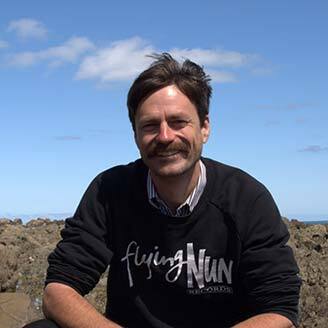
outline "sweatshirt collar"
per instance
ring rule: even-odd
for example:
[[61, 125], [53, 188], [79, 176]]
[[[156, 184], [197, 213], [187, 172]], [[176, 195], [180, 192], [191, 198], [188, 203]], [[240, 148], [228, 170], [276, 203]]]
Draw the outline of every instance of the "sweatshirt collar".
[[160, 210], [162, 214], [175, 217], [184, 217], [190, 215], [193, 210], [197, 204], [205, 188], [207, 180], [206, 175], [206, 167], [200, 159], [200, 173], [197, 184], [193, 190], [187, 198], [184, 203], [182, 203], [176, 210], [174, 214], [162, 199], [161, 199], [156, 191], [156, 189], [151, 177], [150, 171], [148, 169], [147, 183], [147, 187], [148, 199], [151, 205]]

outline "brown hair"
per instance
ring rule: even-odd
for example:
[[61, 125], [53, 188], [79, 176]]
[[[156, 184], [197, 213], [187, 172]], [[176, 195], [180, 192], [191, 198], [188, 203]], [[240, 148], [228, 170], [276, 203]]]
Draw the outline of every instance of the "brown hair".
[[205, 119], [209, 112], [209, 106], [212, 89], [210, 85], [210, 78], [199, 65], [187, 59], [181, 64], [168, 53], [163, 53], [149, 56], [155, 59], [151, 66], [140, 74], [133, 83], [129, 91], [127, 99], [127, 105], [129, 112], [129, 116], [133, 129], [135, 129], [135, 115], [138, 108], [142, 101], [153, 93], [164, 87], [171, 85], [176, 85], [181, 92], [184, 93], [195, 106], [200, 120], [201, 125], [203, 125]]

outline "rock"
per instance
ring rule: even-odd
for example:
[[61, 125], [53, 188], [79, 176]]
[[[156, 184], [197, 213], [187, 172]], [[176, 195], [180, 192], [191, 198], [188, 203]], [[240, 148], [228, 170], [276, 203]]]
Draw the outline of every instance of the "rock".
[[0, 218], [0, 226], [3, 225], [13, 224], [12, 223], [12, 221], [8, 219], [4, 218]]
[[29, 221], [26, 225], [28, 227], [37, 227], [39, 226], [51, 224], [52, 222], [51, 220], [46, 218], [44, 219], [40, 218], [37, 218], [37, 219]]
[[29, 296], [25, 294], [21, 293], [0, 293], [0, 328], [17, 328], [21, 327], [28, 322], [32, 321], [37, 319], [37, 314], [33, 308], [31, 300]]
[[16, 224], [17, 225], [21, 225], [22, 224], [22, 220], [19, 218], [15, 218], [13, 221], [14, 226]]
[[17, 260], [17, 256], [18, 248], [14, 246], [10, 245], [2, 244], [0, 242], [0, 269], [1, 267], [0, 274], [0, 292], [5, 291], [15, 291], [15, 287], [16, 283], [15, 281], [17, 274], [17, 267], [18, 265]]

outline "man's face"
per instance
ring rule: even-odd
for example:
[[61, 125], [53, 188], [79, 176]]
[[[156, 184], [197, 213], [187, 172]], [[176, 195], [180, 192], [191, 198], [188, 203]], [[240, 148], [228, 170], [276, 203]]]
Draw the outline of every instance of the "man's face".
[[202, 127], [200, 123], [196, 108], [190, 101], [175, 85], [171, 85], [158, 90], [143, 101], [136, 112], [135, 121], [135, 139], [144, 163], [148, 166], [152, 174], [161, 177], [171, 177], [181, 175], [193, 169], [201, 154], [203, 144], [207, 141], [209, 134], [209, 122], [207, 117]]

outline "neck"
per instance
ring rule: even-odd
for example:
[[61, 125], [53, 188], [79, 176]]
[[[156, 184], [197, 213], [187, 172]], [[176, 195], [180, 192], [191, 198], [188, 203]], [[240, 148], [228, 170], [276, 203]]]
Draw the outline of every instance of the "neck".
[[193, 168], [189, 170], [180, 176], [167, 177], [157, 176], [150, 172], [152, 180], [156, 188], [156, 190], [161, 199], [167, 204], [171, 211], [175, 211], [187, 198], [196, 186], [200, 175], [200, 165], [199, 160]]

